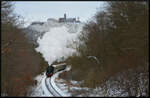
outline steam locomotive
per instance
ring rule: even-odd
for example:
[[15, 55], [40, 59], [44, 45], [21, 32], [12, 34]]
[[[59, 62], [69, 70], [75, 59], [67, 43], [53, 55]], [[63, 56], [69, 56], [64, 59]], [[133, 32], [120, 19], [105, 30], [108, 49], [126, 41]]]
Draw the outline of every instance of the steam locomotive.
[[53, 74], [57, 72], [65, 69], [66, 67], [66, 63], [61, 63], [63, 64], [52, 65], [47, 67], [46, 71], [46, 75], [47, 77], [51, 77]]

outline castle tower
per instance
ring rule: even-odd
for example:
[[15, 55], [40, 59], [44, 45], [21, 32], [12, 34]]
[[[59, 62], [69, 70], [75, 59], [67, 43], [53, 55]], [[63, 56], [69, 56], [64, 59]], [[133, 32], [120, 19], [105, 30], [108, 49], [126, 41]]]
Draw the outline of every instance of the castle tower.
[[66, 12], [64, 15], [64, 19], [66, 20]]
[[77, 22], [78, 21], [80, 21], [78, 16]]

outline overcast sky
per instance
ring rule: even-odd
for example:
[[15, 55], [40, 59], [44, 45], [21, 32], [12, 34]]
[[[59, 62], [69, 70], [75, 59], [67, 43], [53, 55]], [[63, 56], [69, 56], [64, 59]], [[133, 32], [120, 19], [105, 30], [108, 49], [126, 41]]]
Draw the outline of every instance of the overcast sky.
[[64, 13], [66, 13], [68, 18], [75, 17], [79, 17], [81, 21], [85, 22], [93, 16], [99, 7], [100, 8], [104, 6], [104, 5], [102, 1], [70, 1], [71, 2], [63, 1], [64, 2], [56, 1], [51, 2], [45, 1], [28, 1], [16, 1], [15, 4], [15, 12], [20, 15], [24, 17], [26, 22], [31, 23], [33, 21], [45, 21], [49, 18], [55, 18], [57, 19], [64, 16]]

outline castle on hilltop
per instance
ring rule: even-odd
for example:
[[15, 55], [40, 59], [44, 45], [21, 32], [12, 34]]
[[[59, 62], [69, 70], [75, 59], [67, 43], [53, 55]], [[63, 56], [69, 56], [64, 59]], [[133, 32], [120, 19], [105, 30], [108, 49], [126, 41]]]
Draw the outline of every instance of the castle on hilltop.
[[73, 22], [77, 23], [80, 22], [79, 17], [77, 19], [75, 18], [67, 18], [66, 13], [65, 13], [63, 18], [59, 18], [59, 22]]
[[[63, 18], [59, 18], [58, 20], [53, 18], [48, 18], [47, 21], [49, 22], [53, 22], [58, 23], [56, 22], [63, 23], [80, 23], [79, 16], [76, 20], [76, 18], [67, 18], [66, 14], [65, 13]], [[46, 22], [34, 21], [36, 22], [32, 22], [31, 25], [42, 25]]]

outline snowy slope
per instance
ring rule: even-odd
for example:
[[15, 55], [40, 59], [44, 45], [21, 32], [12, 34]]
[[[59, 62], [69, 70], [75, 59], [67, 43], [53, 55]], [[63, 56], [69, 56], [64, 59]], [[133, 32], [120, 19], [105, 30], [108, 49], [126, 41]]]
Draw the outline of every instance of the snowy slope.
[[[80, 97], [125, 97], [136, 96], [134, 97], [146, 96], [144, 97], [148, 96], [149, 82], [149, 73], [148, 68], [146, 72], [144, 67], [138, 67], [136, 70], [130, 69], [127, 70], [116, 74], [108, 79], [106, 82], [102, 83], [99, 87], [93, 88], [82, 87], [79, 85], [85, 82], [83, 81], [74, 81], [70, 80], [70, 85], [66, 85], [69, 83], [65, 81], [67, 80], [61, 79], [59, 78], [55, 81], [57, 85], [61, 90], [66, 92], [67, 93], [71, 94], [71, 96]], [[70, 90], [67, 89], [69, 88]]]

